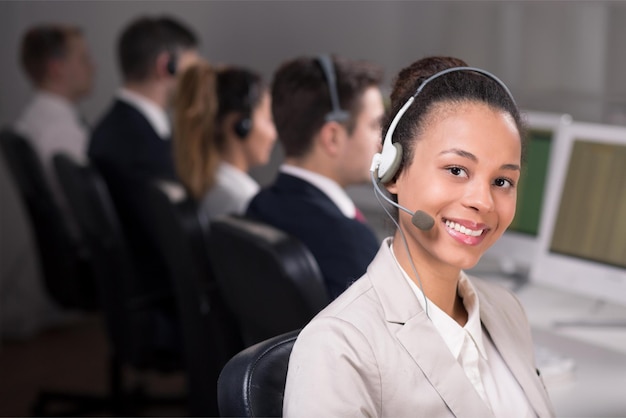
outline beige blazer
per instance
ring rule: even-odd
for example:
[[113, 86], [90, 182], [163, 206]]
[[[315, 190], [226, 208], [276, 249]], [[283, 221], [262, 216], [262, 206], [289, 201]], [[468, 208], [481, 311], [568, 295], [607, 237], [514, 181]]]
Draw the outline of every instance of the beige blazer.
[[[299, 335], [290, 358], [284, 401], [284, 416], [338, 417], [361, 416], [412, 417], [490, 417], [494, 415], [481, 398], [425, 313], [392, 256], [389, 246], [392, 241], [387, 238], [365, 274], [310, 322]], [[539, 417], [552, 417], [554, 412], [544, 385], [536, 370], [529, 324], [518, 300], [507, 289], [472, 278], [479, 298], [481, 320], [499, 352], [526, 395], [531, 406]]]

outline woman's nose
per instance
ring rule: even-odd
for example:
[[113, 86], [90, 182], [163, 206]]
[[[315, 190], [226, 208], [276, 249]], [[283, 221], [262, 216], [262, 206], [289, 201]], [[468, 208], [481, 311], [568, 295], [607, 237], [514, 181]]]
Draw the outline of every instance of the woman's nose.
[[480, 212], [490, 212], [494, 210], [494, 200], [492, 194], [492, 187], [489, 182], [481, 181], [475, 181], [467, 185], [469, 186], [465, 198], [465, 205]]

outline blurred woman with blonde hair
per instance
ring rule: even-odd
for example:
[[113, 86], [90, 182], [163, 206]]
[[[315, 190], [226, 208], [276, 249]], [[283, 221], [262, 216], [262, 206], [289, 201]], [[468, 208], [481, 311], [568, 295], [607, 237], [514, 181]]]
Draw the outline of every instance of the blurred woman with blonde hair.
[[174, 154], [176, 169], [180, 180], [200, 205], [200, 210], [211, 219], [224, 214], [244, 212], [250, 200], [259, 190], [259, 185], [248, 173], [250, 168], [268, 163], [276, 137], [276, 132], [271, 113], [271, 97], [268, 88], [257, 73], [247, 69], [236, 67], [215, 68], [206, 62], [202, 61], [191, 66], [181, 75], [174, 103]]

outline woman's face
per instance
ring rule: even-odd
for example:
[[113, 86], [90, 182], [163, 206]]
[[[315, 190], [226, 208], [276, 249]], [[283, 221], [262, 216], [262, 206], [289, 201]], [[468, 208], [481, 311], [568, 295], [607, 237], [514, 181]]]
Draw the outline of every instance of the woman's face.
[[269, 92], [265, 91], [259, 104], [252, 112], [252, 128], [244, 143], [244, 151], [250, 167], [262, 165], [266, 164], [269, 160], [277, 135], [271, 111], [271, 97]]
[[420, 138], [416, 140], [412, 162], [403, 169], [396, 182], [389, 185], [388, 189], [397, 195], [399, 204], [413, 211], [423, 210], [435, 219], [435, 226], [430, 231], [422, 231], [413, 226], [409, 215], [400, 210], [400, 222], [409, 242], [413, 256], [436, 267], [448, 266], [463, 269], [470, 268], [476, 264], [482, 255], [502, 234], [510, 224], [515, 214], [516, 188], [520, 173], [521, 145], [520, 135], [512, 117], [508, 114], [476, 102], [469, 102], [462, 104], [441, 103], [431, 110]]

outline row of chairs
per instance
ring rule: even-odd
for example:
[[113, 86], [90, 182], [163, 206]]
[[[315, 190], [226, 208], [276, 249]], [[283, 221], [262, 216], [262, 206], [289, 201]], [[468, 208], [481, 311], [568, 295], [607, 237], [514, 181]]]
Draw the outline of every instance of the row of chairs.
[[[146, 208], [151, 208], [159, 247], [169, 269], [182, 332], [183, 359], [167, 358], [147, 352], [134, 328], [153, 305], [154, 297], [130, 297], [128, 289], [135, 273], [127, 242], [105, 182], [90, 163], [77, 161], [65, 154], [56, 155], [53, 161], [57, 176], [81, 231], [84, 242], [79, 251], [60, 227], [52, 231], [53, 225], [62, 226], [62, 218], [48, 187], [38, 159], [28, 140], [5, 128], [0, 134], [0, 144], [31, 216], [40, 257], [53, 252], [59, 258], [78, 258], [78, 254], [88, 254], [89, 274], [68, 273], [50, 261], [42, 260], [44, 280], [51, 296], [68, 308], [84, 309], [87, 300], [103, 313], [110, 344], [109, 393], [102, 397], [43, 391], [34, 406], [33, 414], [39, 416], [49, 414], [49, 404], [58, 401], [70, 402], [76, 408], [60, 413], [82, 415], [93, 409], [105, 410], [117, 415], [132, 413], [132, 407], [148, 403], [156, 404], [186, 401], [188, 413], [192, 416], [241, 415], [280, 415], [288, 353], [298, 329], [329, 302], [318, 268], [309, 251], [296, 239], [267, 225], [242, 217], [228, 216], [208, 224], [198, 212], [196, 204], [178, 183], [157, 181], [151, 187]], [[183, 370], [187, 380], [187, 390], [183, 397], [152, 398], [141, 387], [127, 388], [124, 380], [123, 367], [167, 373]], [[275, 396], [251, 396], [250, 387], [270, 390]], [[269, 385], [250, 384], [252, 378], [270, 376]], [[283, 352], [278, 365], [273, 353]], [[64, 238], [69, 242], [68, 246], [58, 245]], [[264, 369], [262, 359], [272, 359]], [[252, 407], [252, 399], [259, 399], [260, 404]]]

